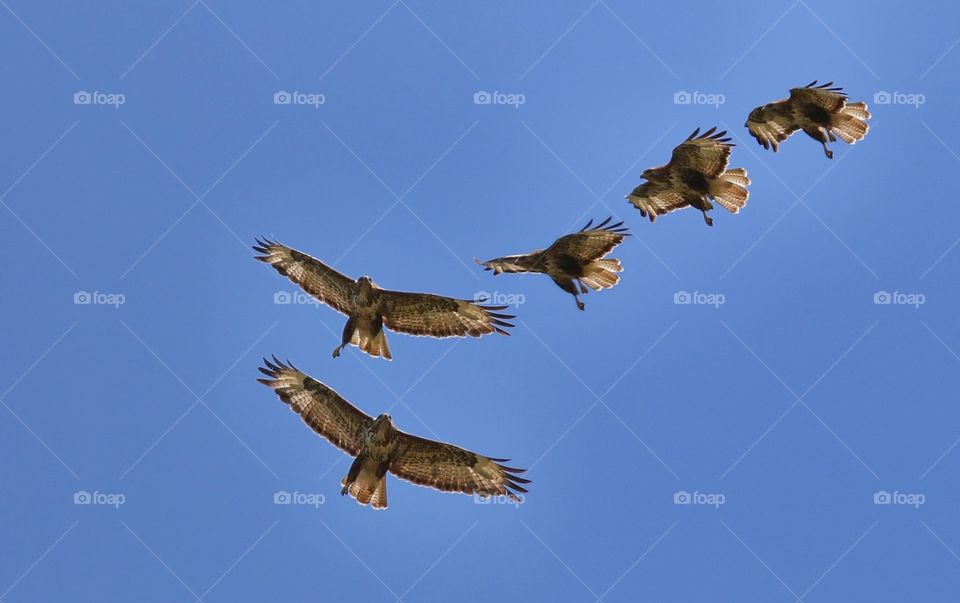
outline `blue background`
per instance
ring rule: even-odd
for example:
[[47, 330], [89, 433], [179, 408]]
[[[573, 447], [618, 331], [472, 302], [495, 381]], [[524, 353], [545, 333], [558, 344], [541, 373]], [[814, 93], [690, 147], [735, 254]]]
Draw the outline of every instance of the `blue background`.
[[[960, 583], [958, 355], [958, 222], [951, 186], [959, 167], [957, 8], [953, 3], [705, 2], [435, 3], [411, 0], [316, 6], [312, 1], [257, 7], [214, 0], [168, 3], [3, 1], [0, 15], [4, 110], [0, 116], [0, 248], [3, 258], [0, 442], [0, 600], [264, 600], [849, 601], [955, 599]], [[255, 379], [260, 356], [286, 357], [372, 415], [390, 410], [401, 429], [454, 442], [529, 468], [530, 496], [518, 507], [433, 492], [390, 478], [390, 510], [376, 513], [337, 495], [350, 460], [311, 432]], [[390, 336], [394, 362], [362, 357], [355, 348], [331, 360], [344, 319], [330, 309], [273, 300], [296, 287], [252, 259], [250, 243], [265, 234], [387, 287], [468, 297], [478, 292], [523, 296], [513, 336], [457, 341]], [[692, 209], [647, 224], [622, 198], [695, 127], [729, 127], [739, 143], [731, 165], [747, 167], [753, 180], [749, 204], [737, 217], [717, 208], [711, 230]], [[626, 267], [619, 287], [587, 296], [585, 313], [543, 276], [490, 276], [471, 260], [527, 251], [612, 213], [636, 233], [614, 253]], [[801, 133], [774, 154], [762, 150], [742, 127], [749, 110], [814, 79], [834, 80], [874, 113], [868, 138], [854, 147], [835, 142], [832, 163]], [[277, 91], [325, 95], [321, 107], [273, 104]], [[73, 103], [75, 92], [124, 94], [122, 107]], [[523, 94], [522, 106], [473, 103], [480, 91]], [[720, 106], [673, 103], [679, 91], [724, 95]], [[326, 497], [320, 506], [273, 504], [280, 491]], [[882, 291], [923, 295], [921, 306], [873, 303]], [[922, 496], [923, 505], [873, 504], [881, 491]], [[882, 91], [924, 95], [920, 106], [874, 102]], [[122, 506], [73, 503], [77, 492], [123, 496]], [[682, 292], [722, 295], [722, 306], [673, 303]], [[123, 295], [121, 306], [73, 303], [83, 292]], [[680, 492], [721, 496], [722, 506], [673, 503]]]

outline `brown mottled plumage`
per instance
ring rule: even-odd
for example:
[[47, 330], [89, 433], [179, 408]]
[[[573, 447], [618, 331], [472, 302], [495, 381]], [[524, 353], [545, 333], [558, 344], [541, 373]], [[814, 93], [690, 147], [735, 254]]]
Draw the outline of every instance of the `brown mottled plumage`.
[[258, 239], [254, 249], [262, 255], [255, 258], [272, 266], [311, 295], [349, 317], [343, 332], [341, 344], [334, 349], [333, 356], [338, 357], [342, 348], [349, 344], [358, 346], [361, 350], [374, 357], [392, 358], [383, 328], [414, 335], [440, 338], [469, 336], [477, 337], [494, 332], [509, 336], [506, 328], [515, 326], [505, 321], [515, 317], [500, 313], [507, 306], [484, 306], [468, 301], [431, 294], [394, 291], [379, 288], [369, 277], [363, 276], [356, 280], [347, 277], [308, 255], [272, 241]]
[[827, 148], [827, 143], [836, 141], [837, 136], [851, 145], [865, 137], [869, 129], [866, 121], [872, 117], [865, 102], [848, 103], [846, 95], [840, 87], [833, 87], [833, 81], [817, 86], [816, 80], [806, 86], [791, 89], [789, 98], [766, 104], [751, 111], [745, 125], [749, 131], [765, 149], [777, 151], [780, 143], [799, 130], [821, 143], [827, 158], [832, 158], [833, 152]]
[[726, 169], [733, 144], [725, 137], [726, 131], [717, 132], [715, 127], [701, 134], [698, 127], [683, 143], [674, 148], [670, 162], [662, 166], [645, 170], [642, 175], [647, 181], [637, 187], [625, 198], [652, 222], [660, 215], [690, 206], [700, 210], [707, 225], [712, 226], [712, 219], [705, 213], [713, 208], [712, 199], [734, 214], [738, 213], [745, 205], [749, 196], [747, 188], [750, 181], [744, 168]]
[[504, 496], [512, 500], [519, 500], [518, 493], [528, 492], [522, 485], [531, 481], [519, 476], [524, 470], [503, 466], [507, 459], [490, 458], [447, 443], [427, 439], [404, 433], [393, 425], [390, 415], [382, 414], [375, 419], [359, 410], [328, 386], [308, 376], [288, 363], [284, 364], [274, 357], [272, 361], [265, 359], [260, 371], [270, 378], [257, 380], [274, 390], [282, 401], [289, 405], [312, 429], [355, 459], [348, 472], [341, 482], [341, 494], [349, 494], [361, 505], [371, 504], [376, 509], [387, 508], [386, 472], [413, 483], [447, 492], [456, 492], [483, 497]]
[[588, 287], [598, 290], [615, 286], [620, 280], [618, 273], [623, 271], [619, 259], [603, 259], [630, 234], [620, 221], [611, 225], [609, 217], [601, 223], [591, 228], [592, 220], [576, 233], [566, 235], [558, 239], [546, 249], [537, 250], [527, 254], [506, 256], [482, 262], [475, 260], [487, 270], [492, 270], [494, 274], [535, 272], [549, 275], [560, 288], [574, 296], [578, 308], [583, 311], [584, 305], [578, 294], [587, 294]]

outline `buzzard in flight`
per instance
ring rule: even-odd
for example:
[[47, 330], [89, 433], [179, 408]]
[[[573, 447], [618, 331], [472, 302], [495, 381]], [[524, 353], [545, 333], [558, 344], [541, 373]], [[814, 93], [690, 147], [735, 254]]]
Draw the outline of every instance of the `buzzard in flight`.
[[835, 142], [837, 136], [851, 145], [865, 137], [869, 129], [866, 121], [872, 117], [865, 102], [847, 103], [847, 96], [840, 87], [833, 87], [833, 82], [819, 85], [814, 81], [804, 87], [791, 89], [789, 98], [766, 104], [751, 111], [745, 125], [749, 131], [765, 149], [772, 148], [776, 153], [780, 143], [799, 130], [821, 143], [827, 158], [832, 158], [833, 152], [827, 148], [827, 142]]
[[717, 132], [715, 127], [701, 134], [698, 127], [683, 143], [674, 148], [670, 162], [665, 165], [645, 170], [642, 175], [647, 181], [638, 186], [625, 198], [653, 222], [657, 216], [689, 206], [701, 211], [707, 225], [712, 226], [713, 222], [706, 212], [713, 209], [712, 199], [734, 214], [744, 207], [749, 195], [747, 186], [751, 183], [744, 168], [726, 169], [733, 145], [724, 131]]
[[592, 219], [578, 232], [561, 237], [547, 248], [520, 255], [505, 256], [484, 262], [476, 261], [487, 270], [492, 270], [494, 274], [535, 272], [549, 275], [560, 288], [574, 296], [578, 308], [583, 311], [584, 305], [578, 295], [588, 293], [587, 286], [595, 290], [611, 288], [621, 280], [617, 273], [623, 271], [619, 259], [604, 258], [630, 234], [621, 222], [609, 224], [612, 218], [608, 218], [591, 229]]
[[255, 258], [272, 266], [315, 298], [348, 317], [342, 336], [342, 341], [333, 351], [333, 357], [338, 357], [343, 347], [354, 345], [373, 357], [392, 358], [387, 342], [384, 328], [397, 332], [438, 338], [471, 336], [477, 337], [494, 332], [509, 336], [506, 328], [515, 326], [505, 321], [515, 316], [499, 313], [508, 306], [483, 306], [470, 301], [430, 294], [395, 291], [380, 288], [366, 275], [354, 280], [329, 267], [311, 256], [272, 241], [258, 239], [254, 250], [264, 255]]
[[257, 380], [270, 388], [317, 433], [355, 459], [342, 482], [341, 494], [349, 493], [361, 505], [371, 504], [376, 509], [387, 508], [386, 472], [418, 485], [431, 487], [444, 492], [456, 492], [483, 497], [503, 496], [515, 501], [520, 501], [518, 494], [528, 492], [521, 484], [529, 484], [530, 480], [518, 476], [525, 471], [505, 466], [507, 459], [489, 458], [450, 444], [414, 436], [396, 429], [389, 414], [381, 414], [375, 419], [355, 407], [328, 386], [308, 376], [289, 364], [284, 364], [274, 357], [272, 362], [266, 359], [259, 370], [270, 378]]

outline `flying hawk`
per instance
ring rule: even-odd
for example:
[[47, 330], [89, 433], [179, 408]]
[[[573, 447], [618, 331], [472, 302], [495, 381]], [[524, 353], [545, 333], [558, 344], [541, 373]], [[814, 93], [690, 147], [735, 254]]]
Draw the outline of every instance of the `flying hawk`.
[[308, 376], [291, 365], [282, 363], [274, 356], [272, 362], [266, 359], [259, 370], [270, 378], [257, 380], [271, 389], [316, 432], [355, 459], [341, 483], [341, 495], [348, 493], [362, 505], [372, 504], [375, 509], [387, 508], [386, 472], [418, 485], [431, 487], [444, 492], [458, 492], [483, 497], [504, 496], [513, 501], [520, 501], [518, 494], [528, 492], [522, 485], [531, 481], [517, 475], [525, 471], [503, 465], [508, 459], [490, 458], [447, 443], [427, 439], [408, 434], [395, 428], [389, 414], [381, 414], [374, 419], [355, 407], [328, 386]]
[[831, 159], [834, 153], [827, 148], [827, 142], [836, 142], [836, 135], [851, 145], [863, 139], [870, 128], [865, 121], [872, 117], [865, 102], [847, 103], [847, 96], [840, 87], [833, 87], [833, 81], [817, 86], [816, 80], [806, 86], [791, 89], [789, 98], [766, 104], [751, 111], [745, 125], [749, 131], [765, 149], [772, 148], [775, 153], [778, 149], [779, 144], [798, 130], [803, 130], [807, 135], [821, 143], [826, 157]]
[[560, 288], [574, 296], [578, 308], [584, 311], [584, 304], [578, 296], [588, 292], [587, 286], [595, 290], [611, 288], [621, 280], [617, 273], [623, 271], [619, 259], [603, 259], [630, 234], [620, 221], [611, 225], [609, 217], [591, 229], [592, 219], [578, 232], [561, 237], [547, 248], [522, 255], [505, 256], [484, 262], [474, 260], [487, 270], [492, 270], [494, 274], [535, 272], [549, 275]]
[[469, 301], [431, 294], [394, 291], [379, 288], [367, 275], [354, 280], [329, 267], [313, 257], [273, 241], [257, 239], [257, 245], [252, 248], [263, 255], [255, 258], [272, 266], [315, 298], [348, 317], [342, 336], [342, 342], [333, 351], [333, 357], [338, 357], [341, 350], [349, 344], [357, 346], [364, 352], [375, 357], [392, 358], [383, 327], [396, 332], [441, 338], [470, 336], [477, 337], [494, 332], [509, 336], [506, 328], [515, 326], [505, 321], [515, 316], [499, 313], [508, 306], [485, 306]]
[[665, 165], [645, 170], [642, 175], [647, 181], [637, 187], [625, 198], [653, 222], [657, 216], [689, 206], [701, 210], [707, 226], [712, 226], [713, 222], [706, 212], [713, 209], [712, 199], [734, 214], [744, 207], [749, 195], [747, 187], [751, 183], [744, 168], [726, 169], [733, 145], [726, 136], [726, 131], [717, 132], [715, 127], [701, 134], [698, 127], [683, 143], [674, 148], [670, 162]]

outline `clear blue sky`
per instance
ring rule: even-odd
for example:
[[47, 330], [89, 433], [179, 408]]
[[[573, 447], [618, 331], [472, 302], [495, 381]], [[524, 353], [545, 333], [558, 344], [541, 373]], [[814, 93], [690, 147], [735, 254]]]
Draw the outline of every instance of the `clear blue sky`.
[[[450, 5], [410, 0], [335, 7], [302, 2], [259, 8], [215, 0], [140, 4], [3, 1], [0, 10], [0, 67], [5, 86], [0, 153], [0, 250], [4, 255], [0, 384], [0, 600], [284, 600], [817, 601], [953, 599], [960, 588], [960, 452], [958, 283], [960, 223], [949, 184], [960, 168], [956, 95], [960, 56], [957, 8], [952, 3], [694, 2], [649, 6], [617, 0]], [[390, 478], [390, 510], [378, 513], [337, 495], [349, 459], [312, 433], [254, 378], [261, 355], [286, 357], [372, 415], [388, 409], [405, 431], [444, 439], [530, 468], [531, 493], [519, 508], [433, 492]], [[251, 242], [268, 235], [387, 287], [468, 296], [481, 291], [524, 296], [513, 336], [460, 341], [391, 336], [393, 363], [361, 356], [355, 348], [332, 360], [343, 318], [327, 308], [273, 302], [292, 285], [252, 259]], [[729, 127], [739, 143], [731, 163], [748, 168], [753, 181], [749, 204], [738, 217], [716, 209], [711, 230], [692, 209], [648, 223], [622, 198], [695, 127]], [[538, 248], [595, 217], [624, 218], [636, 235], [615, 252], [626, 268], [618, 288], [585, 296], [585, 313], [544, 277], [491, 277], [471, 261]], [[742, 127], [749, 110], [813, 79], [834, 80], [872, 108], [872, 130], [861, 145], [835, 143], [832, 163], [815, 142], [798, 134], [775, 154], [761, 150]], [[311, 495], [323, 505], [275, 505], [275, 492]], [[474, 104], [474, 94], [499, 92], [522, 105]], [[718, 105], [673, 103], [680, 91], [713, 96]], [[719, 306], [673, 303], [679, 291], [722, 302]], [[302, 93], [289, 104], [273, 104], [279, 91]], [[899, 93], [889, 105], [875, 102], [882, 91]]]

